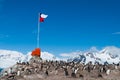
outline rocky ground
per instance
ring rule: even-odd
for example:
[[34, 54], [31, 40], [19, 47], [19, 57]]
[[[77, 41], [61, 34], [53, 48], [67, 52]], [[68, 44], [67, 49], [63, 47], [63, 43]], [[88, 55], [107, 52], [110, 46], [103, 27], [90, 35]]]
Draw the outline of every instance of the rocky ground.
[[70, 75], [68, 76], [63, 76], [65, 75], [61, 72], [58, 73], [60, 74], [55, 75], [54, 73], [56, 72], [53, 71], [48, 73], [50, 74], [48, 76], [43, 73], [42, 72], [38, 74], [38, 73], [28, 75], [20, 76], [16, 76], [15, 79], [9, 79], [1, 78], [0, 80], [120, 80], [120, 76], [119, 72], [115, 71], [111, 73], [113, 74], [108, 75], [104, 74], [101, 75], [104, 77], [98, 77], [94, 75], [96, 74], [92, 73], [88, 74], [84, 74], [83, 77], [78, 77], [78, 76], [75, 78], [71, 77]]
[[[87, 65], [79, 63], [76, 64], [72, 62], [71, 63], [51, 61], [46, 61], [48, 62], [42, 61], [37, 61], [38, 59], [35, 61], [31, 61], [27, 63], [18, 63], [12, 67], [11, 71], [7, 70], [6, 69], [3, 73], [3, 75], [0, 79], [1, 80], [120, 80], [120, 65], [111, 64], [105, 65], [98, 65], [100, 64], [92, 65], [91, 63], [89, 64], [85, 64]], [[75, 77], [70, 74], [74, 73], [75, 75]], [[68, 75], [64, 72], [67, 71], [68, 73]], [[99, 69], [103, 69], [101, 70], [103, 71], [99, 71]], [[105, 68], [105, 70], [104, 72], [103, 68]], [[110, 72], [107, 71], [110, 70]]]
[[24, 78], [20, 77], [16, 79], [18, 80], [120, 80], [120, 76], [116, 75], [118, 76], [115, 75], [105, 76], [103, 78], [99, 78], [88, 76], [83, 77], [85, 78], [73, 78], [69, 76], [68, 77], [60, 75], [52, 75], [52, 74], [48, 76], [46, 76], [38, 74], [33, 74], [31, 75], [25, 77], [27, 78]]

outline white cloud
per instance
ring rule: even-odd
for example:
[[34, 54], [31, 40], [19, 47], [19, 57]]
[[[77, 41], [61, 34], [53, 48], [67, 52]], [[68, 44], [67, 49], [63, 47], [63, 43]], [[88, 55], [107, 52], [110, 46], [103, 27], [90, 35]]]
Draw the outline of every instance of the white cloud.
[[116, 33], [111, 33], [114, 34], [120, 34], [120, 32], [114, 32]]

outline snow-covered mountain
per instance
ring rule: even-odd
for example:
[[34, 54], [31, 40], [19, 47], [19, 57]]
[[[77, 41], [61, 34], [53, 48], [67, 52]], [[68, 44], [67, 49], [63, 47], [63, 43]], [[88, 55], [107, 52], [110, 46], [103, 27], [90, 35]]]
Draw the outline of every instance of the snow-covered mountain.
[[[41, 55], [42, 59], [45, 60], [60, 60], [71, 61], [80, 62], [89, 63], [87, 62], [92, 61], [94, 64], [94, 62], [98, 62], [103, 63], [107, 61], [109, 63], [114, 63], [112, 62], [116, 63], [120, 62], [120, 48], [114, 47], [115, 46], [112, 46], [108, 47], [103, 48], [105, 49], [99, 50], [98, 50], [94, 47], [93, 47], [90, 49], [86, 51], [82, 52], [83, 51], [78, 52], [66, 53], [61, 54], [60, 58], [59, 58], [55, 56], [51, 53], [47, 52], [42, 52]], [[9, 67], [13, 65], [17, 62], [22, 61], [20, 62], [25, 61], [29, 61], [31, 57], [31, 52], [27, 52], [29, 53], [25, 55], [21, 53], [16, 51], [4, 50], [0, 50], [0, 68], [5, 68]]]
[[4, 68], [12, 66], [14, 64], [20, 60], [24, 60], [25, 59], [23, 54], [19, 52], [15, 51], [5, 50], [0, 50], [0, 68]]
[[[4, 50], [0, 50], [0, 68], [6, 68], [11, 66], [15, 64], [17, 63], [15, 62], [20, 62], [18, 61], [23, 62], [29, 61], [32, 56], [31, 57], [31, 52], [27, 52], [29, 53], [25, 55], [21, 53], [16, 51]], [[57, 60], [60, 58], [55, 57], [53, 54], [46, 52], [42, 52], [42, 55], [41, 56], [43, 60]]]
[[79, 62], [83, 62], [87, 63], [91, 61], [94, 62], [92, 63], [98, 62], [102, 64], [105, 62], [112, 63], [116, 63], [120, 62], [120, 48], [114, 47], [115, 46], [111, 46], [109, 47], [105, 47], [104, 49], [100, 50], [100, 51], [95, 48], [91, 48], [91, 49], [83, 53], [78, 54], [76, 57], [69, 59], [68, 60], [68, 61], [72, 60], [71, 61]]

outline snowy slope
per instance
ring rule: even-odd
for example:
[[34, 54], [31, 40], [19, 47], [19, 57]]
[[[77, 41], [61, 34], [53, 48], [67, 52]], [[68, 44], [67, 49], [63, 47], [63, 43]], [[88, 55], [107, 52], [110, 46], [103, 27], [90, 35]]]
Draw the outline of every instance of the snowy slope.
[[24, 60], [24, 55], [21, 53], [16, 51], [4, 50], [0, 50], [0, 68], [4, 68], [12, 66], [14, 64], [20, 60]]
[[[11, 66], [15, 64], [17, 63], [15, 62], [20, 62], [18, 61], [23, 62], [29, 61], [32, 56], [31, 57], [31, 52], [27, 52], [29, 53], [25, 55], [21, 53], [16, 51], [4, 50], [0, 50], [0, 68], [6, 68]], [[60, 59], [56, 57], [52, 54], [47, 52], [42, 52], [42, 55], [41, 56], [43, 60], [58, 60]]]
[[[41, 52], [41, 58], [44, 60], [59, 60], [59, 58], [55, 57], [52, 53], [46, 52]], [[25, 60], [23, 61], [29, 61], [32, 56], [31, 57], [31, 52], [28, 52], [27, 56], [26, 54], [25, 56]]]
[[[85, 61], [83, 62], [87, 63], [91, 61], [94, 62], [92, 63], [98, 62], [102, 64], [107, 61], [109, 63], [116, 63], [120, 62], [120, 48], [114, 47], [115, 46], [112, 46], [108, 47], [103, 48], [105, 49], [100, 50], [100, 51], [95, 48], [91, 48], [91, 49], [81, 54], [78, 54], [78, 56], [82, 55], [80, 56], [85, 56]], [[76, 60], [76, 62], [81, 62], [81, 57], [75, 57], [71, 60], [74, 61]]]
[[58, 58], [51, 53], [46, 52], [42, 52], [41, 57], [43, 60], [59, 60], [59, 58]]
[[[103, 63], [107, 61], [109, 63], [114, 63], [112, 62], [116, 63], [120, 62], [120, 48], [114, 47], [115, 46], [112, 46], [108, 47], [103, 48], [105, 49], [99, 50], [98, 50], [94, 47], [93, 47], [90, 49], [86, 51], [82, 52], [83, 51], [78, 52], [66, 53], [61, 54], [62, 57], [59, 58], [55, 56], [51, 53], [47, 52], [42, 52], [41, 55], [42, 59], [45, 60], [60, 60], [71, 61], [80, 62], [89, 63], [87, 62], [92, 61], [93, 63], [97, 61], [98, 62]], [[21, 61], [21, 62], [24, 61], [29, 61], [31, 57], [31, 52], [27, 52], [29, 53], [25, 55], [21, 53], [16, 51], [4, 50], [0, 50], [0, 68], [6, 68], [11, 66], [15, 64], [16, 62]]]
[[112, 62], [117, 63], [120, 61], [120, 48], [115, 47], [113, 46], [109, 46], [111, 47], [107, 47], [102, 50], [97, 54], [96, 53], [96, 57], [101, 59], [103, 62], [107, 61], [109, 63], [114, 63]]

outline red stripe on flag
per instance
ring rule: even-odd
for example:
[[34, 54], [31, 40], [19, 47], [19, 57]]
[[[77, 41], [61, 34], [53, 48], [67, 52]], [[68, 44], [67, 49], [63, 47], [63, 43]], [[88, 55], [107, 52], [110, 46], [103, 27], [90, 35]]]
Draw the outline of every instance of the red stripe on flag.
[[44, 22], [44, 18], [40, 17], [40, 22]]

